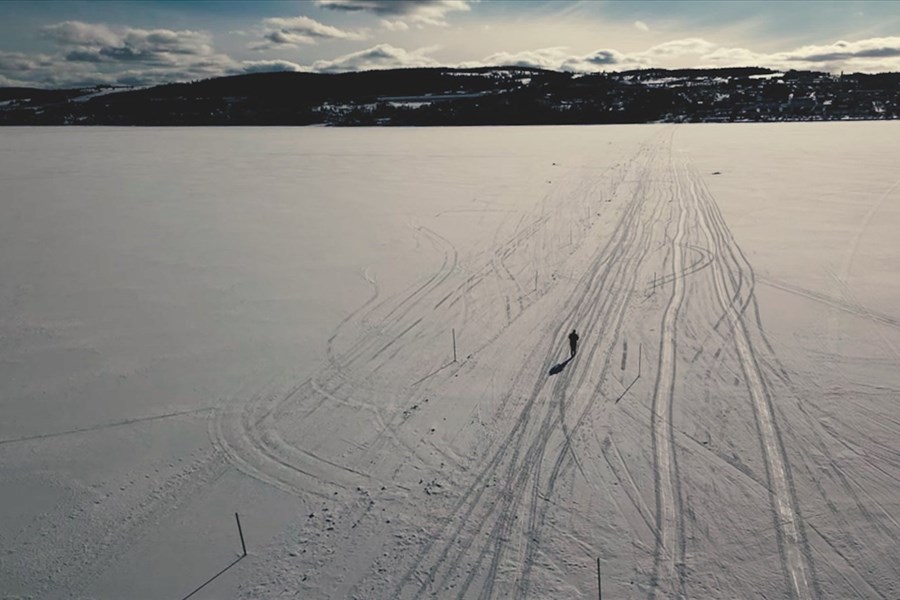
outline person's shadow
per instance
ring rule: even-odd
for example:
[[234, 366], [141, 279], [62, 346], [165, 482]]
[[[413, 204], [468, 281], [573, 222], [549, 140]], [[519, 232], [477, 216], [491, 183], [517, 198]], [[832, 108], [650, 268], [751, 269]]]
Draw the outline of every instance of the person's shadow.
[[567, 365], [575, 356], [570, 356], [568, 359], [553, 366], [549, 371], [549, 375], [552, 376], [557, 374], [563, 371]]

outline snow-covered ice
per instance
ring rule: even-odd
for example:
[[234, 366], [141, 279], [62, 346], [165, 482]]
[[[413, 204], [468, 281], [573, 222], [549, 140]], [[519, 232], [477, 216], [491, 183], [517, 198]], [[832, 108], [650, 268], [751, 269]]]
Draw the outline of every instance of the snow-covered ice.
[[[579, 598], [596, 596], [599, 557], [604, 598], [900, 598], [900, 370], [900, 243], [900, 123], [856, 123], [379, 129], [271, 128], [5, 128], [0, 143], [0, 598], [183, 598], [219, 573], [191, 598]], [[579, 353], [569, 362], [566, 336], [573, 327], [581, 336]], [[243, 559], [233, 513], [240, 513], [249, 553]]]

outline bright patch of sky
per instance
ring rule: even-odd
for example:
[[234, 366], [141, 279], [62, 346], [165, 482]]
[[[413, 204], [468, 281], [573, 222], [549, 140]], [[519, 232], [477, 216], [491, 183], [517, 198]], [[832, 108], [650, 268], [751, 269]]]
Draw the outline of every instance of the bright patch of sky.
[[0, 86], [67, 87], [98, 84], [143, 85], [270, 70], [320, 71], [324, 72], [426, 66], [460, 67], [514, 65], [580, 72], [649, 68], [760, 66], [781, 69], [860, 72], [900, 71], [900, 1], [651, 1], [373, 0], [247, 1], [69, 1], [0, 2]]

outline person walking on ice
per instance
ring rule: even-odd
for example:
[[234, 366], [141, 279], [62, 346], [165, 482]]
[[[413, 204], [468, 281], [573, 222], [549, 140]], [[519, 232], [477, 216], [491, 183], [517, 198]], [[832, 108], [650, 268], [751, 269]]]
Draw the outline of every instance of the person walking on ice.
[[571, 357], [575, 356], [577, 349], [577, 344], [579, 337], [574, 328], [568, 337], [570, 348], [571, 353]]

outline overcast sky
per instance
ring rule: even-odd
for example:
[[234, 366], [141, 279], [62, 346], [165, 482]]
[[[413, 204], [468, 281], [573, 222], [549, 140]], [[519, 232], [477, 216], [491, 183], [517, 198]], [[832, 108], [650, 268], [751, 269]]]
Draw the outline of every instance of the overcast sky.
[[648, 1], [374, 0], [317, 0], [282, 2], [160, 1], [156, 0], [87, 2], [68, 0], [35, 2], [0, 1], [0, 86], [62, 87], [105, 83], [139, 85], [259, 71], [286, 70], [331, 72], [382, 68], [431, 66], [523, 65], [579, 72], [655, 67], [755, 66], [853, 72], [900, 71], [900, 1]]

